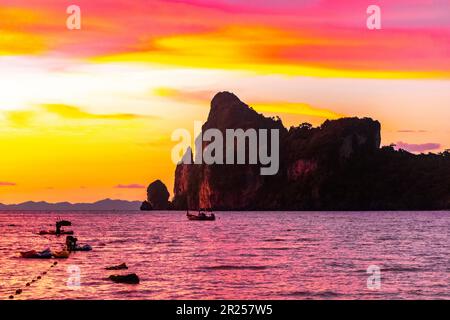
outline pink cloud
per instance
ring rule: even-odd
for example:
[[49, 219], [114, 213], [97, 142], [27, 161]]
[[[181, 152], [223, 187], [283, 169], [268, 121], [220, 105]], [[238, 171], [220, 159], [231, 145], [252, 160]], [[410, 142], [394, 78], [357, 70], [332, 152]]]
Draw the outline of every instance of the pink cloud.
[[412, 144], [400, 141], [396, 143], [395, 142], [396, 148], [397, 150], [402, 149], [407, 151], [416, 153], [420, 153], [428, 151], [437, 150], [441, 148], [441, 145], [438, 143], [430, 143], [416, 144]]
[[[449, 0], [435, 0], [431, 6], [429, 0], [381, 0], [383, 32], [372, 32], [366, 28], [368, 2], [353, 0], [307, 0], [297, 1], [287, 0], [265, 1], [227, 0], [100, 0], [77, 0], [76, 4], [82, 8], [82, 31], [69, 33], [63, 24], [67, 16], [64, 6], [54, 0], [2, 0], [0, 8], [9, 6], [39, 13], [48, 18], [33, 20], [24, 26], [19, 18], [10, 17], [11, 31], [24, 32], [33, 38], [37, 36], [42, 40], [42, 47], [34, 47], [34, 42], [30, 42], [31, 53], [53, 52], [64, 55], [87, 57], [100, 57], [125, 53], [153, 53], [179, 55], [178, 61], [184, 61], [186, 53], [191, 54], [197, 50], [188, 47], [186, 52], [178, 52], [169, 46], [169, 52], [163, 51], [159, 40], [174, 36], [180, 37], [194, 35], [201, 37], [234, 26], [244, 31], [255, 26], [263, 26], [292, 33], [287, 45], [277, 45], [277, 41], [268, 37], [260, 45], [261, 39], [241, 45], [240, 52], [243, 59], [247, 53], [251, 62], [282, 64], [308, 65], [333, 69], [431, 71], [448, 71], [450, 67], [448, 62], [450, 23], [448, 18]], [[228, 34], [222, 41], [226, 44], [239, 35]], [[12, 42], [12, 50], [18, 46]], [[234, 58], [225, 56], [225, 61]], [[259, 31], [254, 30], [256, 37]]]
[[125, 189], [142, 189], [146, 187], [144, 185], [136, 184], [129, 184], [125, 185], [123, 184], [119, 184], [114, 187], [114, 188]]
[[10, 182], [0, 181], [0, 186], [16, 186], [16, 183]]

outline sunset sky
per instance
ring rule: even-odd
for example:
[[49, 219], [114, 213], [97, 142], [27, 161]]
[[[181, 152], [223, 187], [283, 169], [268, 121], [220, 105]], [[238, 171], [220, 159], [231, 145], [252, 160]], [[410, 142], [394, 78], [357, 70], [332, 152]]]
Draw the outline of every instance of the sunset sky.
[[[171, 132], [179, 127], [193, 130], [193, 121], [206, 121], [211, 98], [218, 91], [231, 91], [264, 115], [279, 115], [286, 127], [308, 121], [317, 126], [325, 120], [346, 116], [369, 116], [382, 122], [382, 144], [395, 143], [414, 152], [439, 152], [450, 147], [450, 0], [434, 0], [344, 1], [340, 0], [216, 0], [0, 0], [0, 203], [14, 203], [32, 200], [88, 202], [108, 198], [139, 200], [145, 199], [145, 185], [160, 178], [172, 192], [175, 165], [171, 162], [171, 149], [176, 143], [170, 140]], [[367, 30], [367, 6], [377, 4], [381, 9], [382, 30]], [[81, 9], [81, 30], [68, 30], [66, 7], [76, 3]]]

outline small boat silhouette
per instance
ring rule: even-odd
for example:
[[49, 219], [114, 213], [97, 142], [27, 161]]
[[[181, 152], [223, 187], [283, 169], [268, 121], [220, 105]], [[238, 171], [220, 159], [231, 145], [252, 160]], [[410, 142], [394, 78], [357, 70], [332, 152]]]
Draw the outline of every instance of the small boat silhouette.
[[38, 235], [58, 235], [56, 236], [63, 235], [72, 235], [75, 233], [71, 230], [66, 230], [60, 229], [65, 226], [70, 226], [72, 225], [70, 221], [66, 220], [62, 220], [58, 218], [58, 219], [55, 225], [55, 230], [43, 230], [39, 231]]
[[200, 209], [198, 213], [199, 214], [191, 214], [188, 209], [186, 215], [189, 220], [202, 221], [213, 221], [215, 220], [215, 216], [214, 213], [210, 213], [208, 214], [205, 209]]

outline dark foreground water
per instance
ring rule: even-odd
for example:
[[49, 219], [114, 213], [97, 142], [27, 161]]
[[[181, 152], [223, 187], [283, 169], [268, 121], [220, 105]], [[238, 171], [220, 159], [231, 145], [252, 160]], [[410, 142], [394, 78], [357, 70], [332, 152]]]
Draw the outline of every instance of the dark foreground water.
[[[183, 212], [0, 212], [0, 298], [6, 299], [20, 287], [24, 291], [14, 299], [252, 299], [450, 299], [450, 212], [440, 212], [235, 212], [217, 213], [218, 220], [214, 222], [188, 221]], [[52, 267], [54, 260], [33, 260], [19, 258], [18, 252], [32, 249], [41, 250], [47, 247], [57, 251], [64, 242], [64, 237], [35, 235], [39, 229], [51, 229], [57, 216], [71, 220], [79, 242], [92, 245], [93, 251], [76, 253]], [[141, 280], [139, 285], [115, 284], [105, 278], [112, 274], [128, 273], [138, 273]], [[368, 277], [367, 268], [372, 265], [381, 268], [381, 287], [377, 289], [367, 283]], [[126, 271], [107, 271], [104, 267], [118, 264], [125, 261], [130, 268]]]

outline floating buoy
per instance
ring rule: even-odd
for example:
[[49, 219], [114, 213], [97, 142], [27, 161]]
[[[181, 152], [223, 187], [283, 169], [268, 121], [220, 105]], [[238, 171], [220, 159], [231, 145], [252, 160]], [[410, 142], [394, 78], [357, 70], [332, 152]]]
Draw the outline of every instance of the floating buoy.
[[[26, 287], [30, 287], [32, 283], [34, 283], [38, 280], [42, 278], [41, 276], [42, 275], [46, 275], [51, 269], [53, 267], [57, 265], [57, 262], [53, 262], [50, 267], [47, 271], [43, 271], [41, 274], [41, 275], [37, 276], [36, 279], [32, 279], [31, 281], [26, 283], [25, 285]], [[22, 289], [18, 289], [15, 291], [15, 295], [20, 295], [23, 291]], [[11, 299], [14, 299], [14, 295], [11, 295], [7, 298]]]

